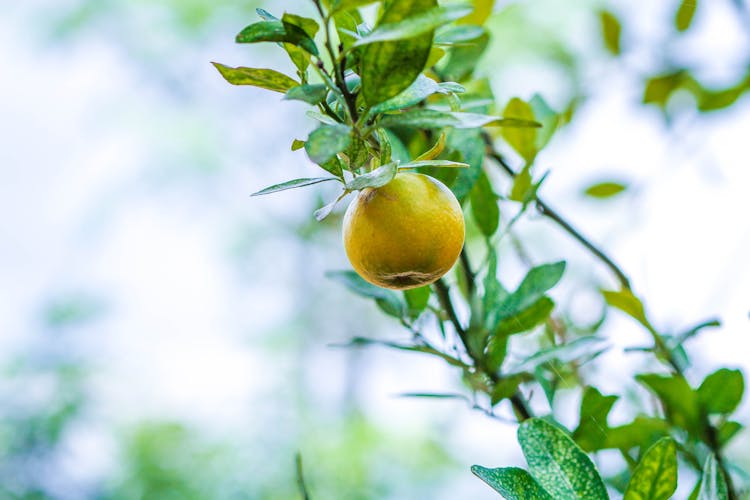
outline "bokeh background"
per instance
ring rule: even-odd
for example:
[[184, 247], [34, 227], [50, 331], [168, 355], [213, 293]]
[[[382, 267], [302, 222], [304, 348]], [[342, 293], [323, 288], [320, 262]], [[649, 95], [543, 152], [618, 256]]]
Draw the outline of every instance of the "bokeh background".
[[[324, 276], [326, 271], [349, 268], [339, 240], [340, 212], [318, 224], [310, 214], [333, 194], [327, 185], [251, 199], [248, 194], [275, 182], [317, 174], [302, 151], [290, 152], [291, 138], [304, 138], [316, 123], [304, 116], [305, 105], [262, 90], [228, 86], [208, 62], [291, 70], [279, 47], [233, 45], [233, 35], [256, 19], [255, 7], [313, 15], [311, 1], [198, 0], [31, 0], [0, 3], [0, 470], [0, 498], [109, 499], [296, 499], [294, 456], [300, 451], [313, 499], [491, 499], [495, 494], [468, 472], [472, 463], [494, 466], [523, 463], [512, 424], [487, 417], [461, 401], [402, 398], [400, 392], [464, 392], [457, 373], [437, 361], [408, 353], [331, 347], [359, 335], [391, 340], [405, 335], [399, 324]], [[629, 272], [655, 321], [666, 331], [678, 331], [706, 318], [720, 317], [724, 324], [692, 342], [694, 380], [722, 365], [750, 368], [750, 207], [747, 145], [750, 134], [750, 99], [745, 94], [750, 56], [750, 17], [742, 0], [701, 1], [690, 30], [678, 34], [673, 19], [679, 2], [498, 1], [488, 25], [494, 38], [478, 72], [490, 78], [499, 103], [538, 92], [560, 110], [575, 102], [574, 116], [537, 160], [540, 168], [551, 171], [542, 191], [547, 199], [614, 256]], [[578, 323], [595, 322], [603, 310], [596, 287], [614, 285], [606, 272], [554, 226], [531, 215], [515, 229], [535, 262], [566, 258], [570, 269], [554, 297]], [[601, 329], [613, 346], [590, 373], [604, 390], [628, 395], [627, 372], [648, 368], [648, 357], [622, 351], [647, 341], [636, 325], [613, 313]], [[684, 67], [707, 89], [735, 89], [727, 104], [708, 109], [694, 92], [679, 89], [657, 104], [642, 104], [648, 78]], [[603, 7], [615, 13], [623, 25], [621, 57], [612, 57], [603, 43], [599, 12]], [[621, 195], [602, 201], [583, 194], [588, 185], [614, 180], [628, 187]], [[746, 431], [727, 453], [748, 464], [750, 441]], [[560, 414], [574, 416], [580, 395], [572, 391], [559, 399]], [[517, 258], [502, 259], [501, 270], [510, 282], [522, 274]], [[744, 403], [739, 420], [750, 416]]]

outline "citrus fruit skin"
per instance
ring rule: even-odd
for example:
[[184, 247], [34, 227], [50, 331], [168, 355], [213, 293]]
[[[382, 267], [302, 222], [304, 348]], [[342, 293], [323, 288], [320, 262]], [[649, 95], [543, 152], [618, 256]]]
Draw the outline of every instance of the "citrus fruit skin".
[[434, 282], [451, 269], [461, 252], [465, 236], [465, 225], [460, 204], [450, 190], [441, 182], [426, 175], [415, 173], [399, 173], [387, 184], [379, 188], [367, 188], [359, 192], [349, 205], [343, 220], [343, 240], [347, 255], [355, 271], [367, 281], [381, 287], [401, 290], [423, 286]]

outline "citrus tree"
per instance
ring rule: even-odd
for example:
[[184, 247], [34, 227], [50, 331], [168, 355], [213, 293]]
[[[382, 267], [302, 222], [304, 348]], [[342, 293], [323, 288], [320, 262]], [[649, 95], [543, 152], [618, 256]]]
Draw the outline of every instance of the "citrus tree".
[[[528, 463], [528, 468], [472, 466], [471, 471], [507, 499], [604, 499], [616, 491], [628, 499], [668, 499], [678, 488], [678, 463], [694, 470], [691, 498], [738, 499], [747, 475], [726, 457], [723, 449], [744, 426], [731, 418], [744, 393], [744, 377], [738, 369], [719, 368], [701, 381], [693, 378], [687, 342], [702, 330], [719, 325], [715, 320], [702, 322], [683, 332], [666, 334], [650, 318], [628, 275], [615, 261], [538, 194], [546, 175], [535, 161], [539, 153], [574, 114], [576, 103], [555, 111], [541, 96], [498, 103], [486, 78], [475, 77], [474, 70], [488, 43], [489, 35], [483, 25], [493, 9], [493, 1], [438, 4], [437, 0], [313, 0], [317, 19], [258, 9], [259, 19], [236, 35], [237, 43], [274, 43], [287, 53], [297, 71], [291, 76], [272, 69], [213, 64], [230, 84], [256, 86], [311, 105], [307, 115], [320, 122], [305, 140], [291, 140], [291, 149], [304, 151], [321, 169], [321, 176], [288, 180], [254, 193], [259, 196], [324, 183], [338, 183], [340, 194], [313, 214], [318, 221], [326, 218], [342, 200], [351, 195], [342, 230], [345, 249], [354, 270], [330, 273], [330, 277], [362, 296], [374, 300], [386, 315], [396, 318], [408, 334], [403, 341], [354, 337], [351, 346], [378, 345], [440, 358], [453, 367], [465, 383], [466, 394], [414, 394], [423, 397], [460, 397], [491, 416], [508, 403], [518, 424], [518, 440]], [[596, 363], [608, 343], [598, 332], [602, 322], [582, 329], [560, 314], [549, 292], [565, 277], [565, 261], [531, 265], [518, 285], [511, 288], [498, 272], [499, 242], [521, 217], [534, 212], [552, 221], [611, 274], [615, 285], [596, 290], [610, 308], [628, 316], [648, 333], [652, 344], [636, 349], [651, 355], [660, 368], [636, 376], [634, 382], [659, 402], [650, 412], [630, 401], [619, 401], [621, 394], [604, 394], [579, 369], [585, 363]], [[646, 79], [643, 101], [658, 104], [666, 113], [670, 94], [685, 88], [694, 93], [699, 110], [711, 110], [731, 105], [747, 88], [746, 82], [734, 89], [707, 90], [684, 69]], [[553, 402], [562, 389], [582, 391], [578, 423], [567, 429], [556, 418]], [[616, 15], [600, 12], [603, 39], [610, 53], [620, 54], [621, 27]], [[603, 478], [592, 459], [607, 449], [618, 453], [620, 473]], [[513, 356], [513, 337], [537, 338], [538, 348], [532, 356]], [[689, 28], [696, 2], [682, 2], [674, 16], [678, 32]], [[606, 198], [622, 190], [624, 186], [610, 182], [590, 186], [589, 195]], [[465, 243], [466, 217], [482, 243], [470, 254]], [[637, 415], [624, 424], [609, 425], [611, 411]], [[530, 403], [531, 391], [544, 393], [546, 405]], [[516, 240], [519, 253], [529, 243]], [[514, 215], [502, 218], [501, 209]]]

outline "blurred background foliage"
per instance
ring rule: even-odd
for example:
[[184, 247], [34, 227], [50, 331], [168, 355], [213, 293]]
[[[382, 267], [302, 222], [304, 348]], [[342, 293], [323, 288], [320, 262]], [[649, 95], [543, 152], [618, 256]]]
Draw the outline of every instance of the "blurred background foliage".
[[[233, 46], [233, 34], [256, 18], [255, 7], [313, 15], [312, 3], [302, 1], [244, 2], [197, 0], [38, 0], [0, 5], [2, 79], [0, 161], [3, 166], [0, 283], [0, 496], [7, 498], [287, 499], [297, 496], [294, 456], [300, 450], [313, 498], [494, 498], [468, 474], [468, 463], [520, 461], [512, 426], [483, 416], [462, 403], [392, 398], [398, 392], [463, 390], [442, 364], [403, 353], [333, 349], [353, 336], [383, 337], [400, 334], [399, 325], [323, 276], [326, 270], [348, 268], [339, 240], [340, 213], [316, 224], [310, 213], [332, 194], [325, 189], [255, 201], [246, 194], [282, 179], [308, 176], [312, 168], [302, 154], [289, 152], [289, 136], [304, 137], [313, 126], [296, 103], [281, 103], [258, 90], [227, 88], [208, 63], [212, 60], [289, 69], [280, 50]], [[723, 313], [728, 332], [700, 345], [707, 356], [743, 366], [743, 353], [726, 349], [747, 326], [747, 250], [750, 237], [743, 183], [747, 178], [742, 143], [750, 113], [745, 95], [750, 87], [750, 16], [743, 0], [636, 2], [497, 1], [487, 24], [493, 35], [479, 66], [502, 106], [512, 96], [539, 93], [571, 120], [538, 161], [554, 173], [545, 187], [593, 235], [631, 266], [664, 323], [678, 329], [702, 314]], [[606, 278], [558, 234], [540, 229], [532, 218], [516, 228], [526, 254], [512, 238], [501, 243], [503, 273], [519, 277], [523, 257], [537, 261], [566, 257], [577, 282], [597, 286]], [[558, 291], [562, 314], [581, 332], [599, 321], [603, 305], [578, 287]], [[626, 323], [606, 321], [626, 347], [639, 339]], [[633, 371], [647, 361], [612, 354], [609, 365]], [[650, 245], [667, 227], [676, 231], [674, 244]], [[620, 391], [618, 379], [601, 370], [592, 374]], [[738, 461], [747, 442], [746, 435], [735, 447]], [[727, 233], [712, 225], [717, 219], [731, 226]], [[678, 292], [689, 274], [694, 288]], [[559, 404], [576, 408], [573, 394]], [[692, 262], [706, 269], [685, 269]]]

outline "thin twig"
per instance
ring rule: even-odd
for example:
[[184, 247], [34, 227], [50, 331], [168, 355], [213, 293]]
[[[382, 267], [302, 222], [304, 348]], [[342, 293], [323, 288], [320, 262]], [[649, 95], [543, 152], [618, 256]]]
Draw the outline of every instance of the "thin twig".
[[298, 487], [302, 500], [310, 500], [310, 496], [305, 483], [302, 464], [302, 457], [300, 453], [297, 453], [295, 457], [296, 475], [296, 479]]

